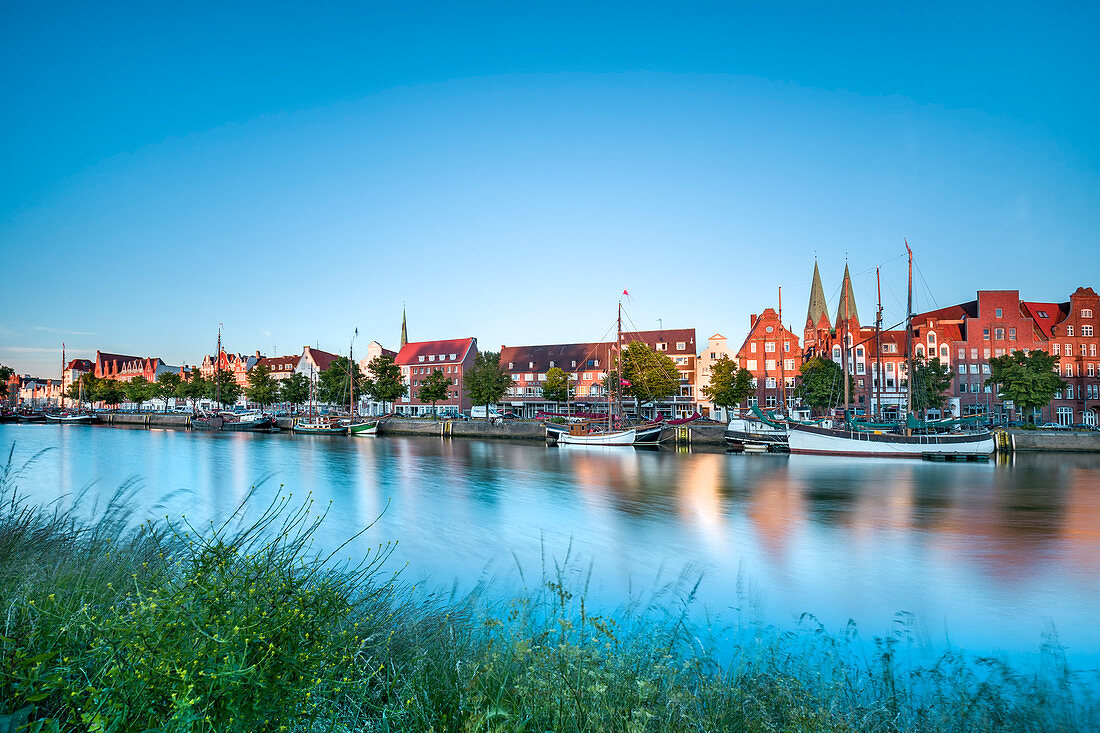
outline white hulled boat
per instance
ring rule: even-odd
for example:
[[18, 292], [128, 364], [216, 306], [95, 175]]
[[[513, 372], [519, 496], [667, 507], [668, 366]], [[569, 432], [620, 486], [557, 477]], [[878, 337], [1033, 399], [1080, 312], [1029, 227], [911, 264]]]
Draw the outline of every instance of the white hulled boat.
[[995, 440], [990, 432], [950, 434], [916, 434], [910, 435], [829, 428], [806, 425], [792, 424], [787, 437], [791, 454], [912, 458], [919, 458], [927, 454], [951, 454], [968, 455], [993, 453]]

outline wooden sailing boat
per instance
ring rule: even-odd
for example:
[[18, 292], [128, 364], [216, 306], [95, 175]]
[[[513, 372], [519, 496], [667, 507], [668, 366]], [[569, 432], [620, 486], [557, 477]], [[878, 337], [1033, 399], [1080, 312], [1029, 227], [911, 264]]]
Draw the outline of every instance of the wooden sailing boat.
[[[994, 451], [994, 441], [991, 433], [983, 430], [960, 433], [913, 433], [913, 426], [928, 428], [912, 417], [912, 389], [913, 365], [912, 330], [912, 252], [906, 241], [909, 265], [907, 316], [906, 320], [907, 394], [907, 420], [891, 433], [863, 430], [859, 430], [854, 422], [849, 420], [849, 407], [847, 355], [850, 346], [846, 321], [842, 343], [842, 368], [843, 374], [845, 427], [839, 429], [791, 423], [788, 440], [791, 454], [841, 455], [845, 456], [919, 458], [927, 454], [988, 455]], [[842, 290], [843, 306], [847, 320], [850, 288], [844, 286]]]
[[316, 414], [315, 393], [315, 383], [313, 377], [313, 369], [311, 363], [310, 372], [310, 388], [309, 403], [310, 407], [308, 417], [298, 418], [293, 427], [293, 432], [301, 434], [328, 435], [343, 435], [347, 433], [347, 426], [345, 422], [335, 417]]
[[[576, 422], [565, 425], [546, 424], [547, 438], [555, 438], [559, 444], [616, 447], [651, 446], [659, 445], [665, 426], [660, 423], [650, 423], [640, 426], [623, 427], [616, 429], [612, 421], [611, 399], [608, 393], [608, 416], [606, 428], [593, 421]], [[618, 306], [617, 333], [616, 385], [616, 402], [618, 415], [622, 416], [622, 401], [621, 397], [622, 379], [621, 365], [622, 361], [622, 303], [621, 297]]]
[[[355, 375], [356, 369], [353, 357], [353, 338], [352, 343], [349, 347], [349, 411], [350, 417], [347, 429], [348, 434], [354, 437], [371, 437], [377, 435], [378, 419], [371, 420], [357, 415], [357, 406], [355, 400]], [[359, 333], [356, 328], [356, 335]]]

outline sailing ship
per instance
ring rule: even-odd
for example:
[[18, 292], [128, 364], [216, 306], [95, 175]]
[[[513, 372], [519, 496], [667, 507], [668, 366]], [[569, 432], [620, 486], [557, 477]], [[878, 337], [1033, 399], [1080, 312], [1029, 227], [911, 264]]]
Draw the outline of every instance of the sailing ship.
[[[371, 437], [377, 434], [379, 420], [360, 417], [357, 413], [357, 407], [355, 399], [355, 375], [356, 369], [353, 357], [354, 336], [349, 349], [349, 411], [350, 417], [348, 421], [347, 431], [350, 436], [357, 437]], [[359, 331], [356, 329], [356, 337]]]
[[[621, 423], [617, 425], [613, 420], [611, 405], [611, 396], [609, 392], [608, 397], [608, 412], [606, 422], [593, 420], [582, 420], [564, 424], [545, 423], [547, 438], [555, 441], [560, 445], [576, 445], [610, 447], [651, 447], [658, 446], [662, 440], [665, 427], [661, 422], [652, 422], [639, 426], [626, 426]], [[616, 346], [619, 352], [619, 357], [616, 361], [616, 383], [620, 386], [615, 390], [618, 415], [622, 415], [621, 388], [623, 384], [621, 369], [622, 341], [622, 302], [620, 297], [618, 309]]]
[[[969, 431], [953, 433], [936, 433], [936, 429], [952, 428], [958, 430], [967, 427], [963, 421], [925, 423], [916, 419], [911, 412], [913, 403], [912, 389], [913, 363], [912, 332], [912, 251], [906, 241], [909, 265], [908, 296], [906, 324], [907, 390], [907, 412], [905, 424], [895, 426], [862, 424], [849, 416], [848, 351], [851, 346], [846, 329], [841, 343], [845, 425], [841, 429], [803, 424], [789, 425], [788, 445], [792, 454], [832, 455], [874, 457], [919, 458], [929, 454], [988, 455], [994, 451], [994, 440], [992, 434], [973, 425]], [[850, 288], [846, 287], [842, 290], [843, 307], [847, 321]], [[882, 428], [893, 427], [889, 433]]]
[[293, 427], [293, 432], [301, 434], [326, 435], [347, 435], [359, 437], [373, 436], [377, 433], [378, 421], [358, 416], [355, 404], [353, 348], [349, 348], [349, 416], [332, 416], [315, 414], [315, 401], [313, 373], [311, 365], [310, 392], [310, 412], [307, 417], [298, 419]]
[[[44, 412], [45, 421], [61, 424], [90, 424], [94, 422], [95, 418], [93, 414], [87, 412], [83, 410], [84, 398], [84, 382], [81, 378], [78, 382], [78, 390], [77, 409], [64, 410], [64, 394], [60, 398], [61, 411], [57, 413]], [[64, 342], [62, 352], [62, 385], [64, 382], [64, 376], [66, 364]]]

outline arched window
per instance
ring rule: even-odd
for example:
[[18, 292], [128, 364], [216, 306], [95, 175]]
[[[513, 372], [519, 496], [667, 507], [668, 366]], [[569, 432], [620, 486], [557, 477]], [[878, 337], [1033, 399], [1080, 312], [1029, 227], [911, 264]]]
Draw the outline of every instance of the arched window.
[[918, 358], [924, 358], [924, 351], [923, 346], [918, 344], [915, 348], [915, 356]]
[[934, 332], [929, 332], [927, 337], [927, 341], [930, 346], [934, 346], [936, 343], [936, 336]]
[[834, 346], [833, 351], [833, 359], [838, 361], [841, 357], [841, 350], [839, 346]]

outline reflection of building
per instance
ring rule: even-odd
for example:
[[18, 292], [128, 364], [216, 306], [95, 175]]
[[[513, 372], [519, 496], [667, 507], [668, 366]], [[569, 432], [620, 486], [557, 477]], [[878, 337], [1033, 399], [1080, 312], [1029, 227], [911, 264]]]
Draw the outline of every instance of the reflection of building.
[[697, 355], [696, 364], [696, 381], [697, 403], [702, 414], [707, 417], [713, 417], [724, 421], [729, 419], [724, 410], [707, 401], [703, 391], [705, 387], [709, 386], [712, 366], [721, 358], [726, 357], [736, 362], [736, 354], [729, 349], [726, 337], [721, 334], [715, 334], [708, 339], [706, 347]]

